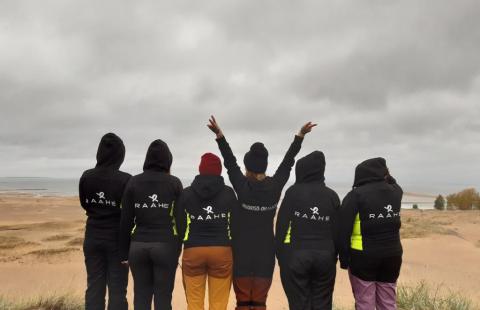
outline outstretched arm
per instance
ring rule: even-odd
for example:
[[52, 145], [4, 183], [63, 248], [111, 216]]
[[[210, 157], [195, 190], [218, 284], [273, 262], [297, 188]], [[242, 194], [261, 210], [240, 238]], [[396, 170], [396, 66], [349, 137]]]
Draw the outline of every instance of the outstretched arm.
[[295, 162], [295, 157], [301, 149], [301, 144], [305, 135], [311, 131], [313, 127], [317, 126], [317, 124], [313, 124], [312, 122], [308, 122], [301, 128], [299, 133], [295, 136], [294, 140], [290, 146], [281, 163], [278, 168], [273, 177], [275, 179], [283, 185], [285, 185], [289, 178], [291, 169]]
[[229, 177], [230, 181], [235, 189], [236, 189], [245, 181], [245, 177], [237, 163], [236, 157], [234, 155], [227, 141], [214, 116], [212, 116], [209, 120], [208, 128], [216, 134], [216, 140], [223, 158], [224, 160], [224, 165], [227, 170]]

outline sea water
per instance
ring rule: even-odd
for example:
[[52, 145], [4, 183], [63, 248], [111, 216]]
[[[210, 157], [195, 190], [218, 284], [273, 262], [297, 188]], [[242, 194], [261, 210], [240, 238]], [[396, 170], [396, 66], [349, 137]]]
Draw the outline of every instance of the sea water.
[[[40, 177], [0, 177], [0, 193], [24, 193], [43, 196], [53, 195], [64, 196], [78, 196], [78, 178], [62, 178]], [[424, 193], [428, 195], [411, 195], [406, 193], [402, 202], [402, 207], [407, 209], [412, 208], [413, 204], [417, 204], [420, 209], [432, 209], [436, 193], [431, 190], [427, 191], [419, 186], [403, 186], [405, 192]], [[351, 190], [351, 186], [347, 184], [333, 182], [326, 184], [336, 191], [341, 199]], [[190, 177], [186, 179], [181, 179], [184, 187], [189, 186], [192, 181]], [[449, 189], [444, 188], [440, 192], [444, 195], [453, 192], [455, 192], [453, 188]], [[292, 185], [294, 181], [292, 179], [286, 184], [285, 189]], [[231, 185], [226, 178], [226, 184]]]

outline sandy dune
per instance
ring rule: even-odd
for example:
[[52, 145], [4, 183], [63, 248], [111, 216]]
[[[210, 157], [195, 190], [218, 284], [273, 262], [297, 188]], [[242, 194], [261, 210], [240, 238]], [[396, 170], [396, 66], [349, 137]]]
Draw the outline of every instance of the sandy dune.
[[[79, 295], [83, 294], [86, 279], [81, 248], [85, 216], [75, 197], [37, 197], [26, 195], [0, 194], [0, 272], [1, 278], [0, 295], [9, 296], [13, 298], [42, 295], [57, 292], [72, 292]], [[480, 258], [480, 212], [470, 211], [463, 212], [452, 211], [446, 212], [403, 210], [404, 228], [402, 232], [405, 255], [400, 282], [413, 285], [419, 281], [424, 280], [433, 285], [441, 285], [444, 290], [459, 291], [480, 304], [480, 269], [478, 265]], [[337, 305], [351, 306], [353, 301], [346, 273], [339, 270], [337, 278], [334, 297]], [[269, 309], [288, 309], [285, 297], [280, 282], [277, 268], [268, 303]], [[177, 283], [174, 293], [174, 309], [186, 309], [184, 294], [179, 272], [177, 272]], [[229, 310], [233, 309], [234, 297], [232, 292]], [[130, 284], [129, 289], [130, 302], [132, 297], [132, 288]]]

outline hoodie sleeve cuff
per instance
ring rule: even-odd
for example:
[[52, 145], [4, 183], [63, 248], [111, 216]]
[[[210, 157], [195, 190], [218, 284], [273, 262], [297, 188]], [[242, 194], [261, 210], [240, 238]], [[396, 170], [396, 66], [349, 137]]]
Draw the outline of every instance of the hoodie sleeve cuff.
[[222, 144], [226, 143], [226, 139], [225, 136], [223, 136], [219, 138], [216, 138], [216, 141], [219, 145]]
[[300, 143], [303, 142], [304, 139], [305, 138], [298, 135], [295, 135], [294, 140], [294, 142]]

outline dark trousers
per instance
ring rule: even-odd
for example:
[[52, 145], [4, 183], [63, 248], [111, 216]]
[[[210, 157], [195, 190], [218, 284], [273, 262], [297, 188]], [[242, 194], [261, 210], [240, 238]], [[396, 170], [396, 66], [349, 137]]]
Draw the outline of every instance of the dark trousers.
[[286, 293], [289, 298], [290, 310], [319, 310], [332, 309], [332, 299], [336, 274], [336, 259], [334, 254], [329, 251], [298, 249], [294, 249], [291, 254], [285, 275], [287, 278], [287, 285], [283, 287], [292, 291]]
[[352, 275], [364, 281], [390, 283], [396, 283], [399, 276], [402, 263], [402, 257], [401, 255], [386, 257], [374, 257], [366, 255], [359, 251], [351, 250], [351, 259], [349, 269]]
[[292, 251], [292, 246], [284, 244], [277, 249], [277, 257], [280, 269], [280, 277], [281, 283], [287, 298], [289, 305], [289, 309], [293, 307], [294, 300], [294, 296], [292, 296], [292, 291], [293, 291], [291, 287], [292, 283], [292, 279], [290, 273], [289, 265]]
[[83, 246], [87, 276], [87, 289], [85, 295], [85, 310], [105, 310], [105, 296], [108, 287], [108, 310], [128, 310], [128, 305], [126, 297], [128, 281], [128, 267], [121, 264], [118, 249], [118, 242], [109, 240], [101, 240], [86, 236]]
[[178, 252], [177, 245], [172, 243], [154, 242], [139, 242], [133, 241], [130, 246], [129, 259], [129, 264], [132, 272], [134, 283], [134, 306], [135, 310], [150, 310], [153, 297], [155, 310], [171, 310], [172, 293], [174, 287], [175, 275], [178, 262]]
[[399, 276], [402, 263], [402, 256], [398, 255], [386, 257], [376, 257], [367, 255], [360, 251], [352, 250], [349, 271], [350, 279], [355, 300], [355, 308], [358, 310], [365, 310], [372, 309], [387, 310], [396, 309], [396, 283]]
[[252, 309], [261, 310], [266, 310], [266, 302], [269, 290], [272, 282], [272, 278], [254, 277], [234, 277], [233, 282], [235, 294], [236, 294], [237, 304], [236, 310], [254, 310]]

